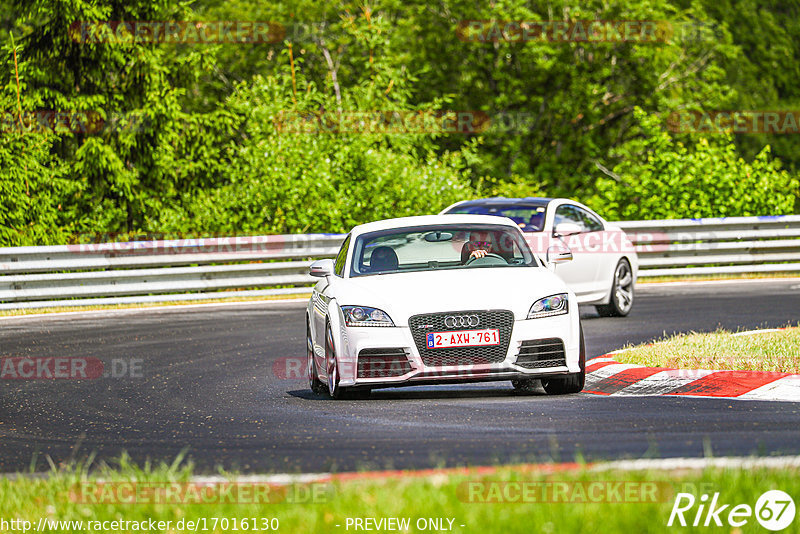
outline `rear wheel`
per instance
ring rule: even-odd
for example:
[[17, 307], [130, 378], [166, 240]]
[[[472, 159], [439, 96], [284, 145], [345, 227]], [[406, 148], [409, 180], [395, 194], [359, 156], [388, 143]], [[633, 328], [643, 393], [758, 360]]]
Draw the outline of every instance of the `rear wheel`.
[[308, 360], [307, 367], [309, 386], [313, 393], [318, 394], [323, 394], [326, 390], [325, 384], [320, 381], [314, 355], [313, 342], [310, 331], [309, 325], [307, 323], [307, 358]]
[[585, 380], [585, 346], [582, 325], [580, 331], [579, 365], [581, 370], [577, 373], [572, 373], [565, 376], [544, 378], [541, 380], [544, 390], [549, 394], [559, 394], [578, 393], [584, 388]]
[[628, 315], [633, 305], [634, 297], [634, 287], [633, 274], [630, 263], [627, 259], [623, 258], [618, 263], [614, 275], [608, 304], [602, 305], [597, 305], [596, 309], [601, 316], [611, 316], [622, 317]]

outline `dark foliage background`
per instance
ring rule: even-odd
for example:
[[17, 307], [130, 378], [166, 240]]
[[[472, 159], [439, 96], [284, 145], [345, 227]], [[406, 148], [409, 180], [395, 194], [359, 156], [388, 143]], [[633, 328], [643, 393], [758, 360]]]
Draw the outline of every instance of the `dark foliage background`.
[[[486, 196], [564, 195], [587, 203], [611, 220], [794, 213], [797, 209], [800, 135], [673, 133], [666, 127], [669, 113], [687, 110], [800, 110], [800, 4], [795, 0], [670, 0], [563, 2], [420, 0], [357, 2], [199, 0], [191, 4], [165, 1], [3, 0], [0, 4], [0, 105], [3, 111], [0, 151], [0, 246], [65, 243], [91, 234], [242, 234], [346, 231], [352, 224], [381, 218], [434, 212], [459, 199]], [[664, 42], [469, 42], [459, 38], [459, 23], [465, 20], [626, 20], [669, 21], [675, 30]], [[270, 43], [235, 44], [84, 42], [73, 33], [75, 23], [91, 21], [220, 21], [276, 21], [286, 28], [285, 39]], [[379, 110], [433, 115], [451, 110], [479, 112], [506, 120], [480, 133], [352, 131], [301, 133], [286, 130], [285, 117], [314, 117]], [[25, 127], [27, 118], [49, 110], [101, 120], [101, 129], [57, 125], [40, 129]]]

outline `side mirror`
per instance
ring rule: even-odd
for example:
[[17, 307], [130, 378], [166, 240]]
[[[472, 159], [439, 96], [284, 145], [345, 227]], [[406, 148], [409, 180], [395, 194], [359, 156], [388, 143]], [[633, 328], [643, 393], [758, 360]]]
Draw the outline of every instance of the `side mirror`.
[[546, 259], [547, 263], [553, 265], [573, 260], [573, 256], [571, 250], [565, 247], [561, 246], [552, 246], [547, 249]]
[[567, 222], [563, 222], [556, 225], [554, 232], [555, 236], [567, 236], [576, 234], [581, 233], [582, 229], [580, 226], [574, 223]]
[[332, 275], [334, 270], [334, 263], [332, 259], [322, 259], [315, 262], [311, 264], [309, 272], [311, 276], [320, 278], [327, 277]]

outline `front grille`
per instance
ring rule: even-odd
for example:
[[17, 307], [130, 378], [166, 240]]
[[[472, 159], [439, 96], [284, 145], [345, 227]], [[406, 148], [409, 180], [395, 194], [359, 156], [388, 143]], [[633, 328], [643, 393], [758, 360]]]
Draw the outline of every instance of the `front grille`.
[[406, 352], [401, 348], [375, 348], [371, 349], [364, 349], [359, 352], [357, 363], [357, 378], [379, 378], [396, 377], [401, 376], [409, 372], [411, 368]]
[[[514, 320], [513, 312], [505, 310], [481, 310], [477, 311], [463, 311], [445, 312], [412, 316], [409, 320], [409, 326], [414, 340], [425, 366], [444, 366], [475, 365], [493, 363], [499, 363], [505, 360], [511, 336]], [[498, 329], [500, 338], [500, 344], [496, 346], [452, 348], [428, 349], [426, 334], [431, 332], [470, 330], [481, 330], [484, 329]], [[452, 328], [445, 326], [444, 321], [448, 315], [474, 315], [478, 315], [479, 321], [478, 326], [468, 326]]]
[[546, 339], [523, 341], [520, 348], [516, 363], [519, 366], [530, 369], [539, 368], [545, 368], [561, 366], [566, 366], [566, 358], [563, 340], [556, 338], [548, 338]]

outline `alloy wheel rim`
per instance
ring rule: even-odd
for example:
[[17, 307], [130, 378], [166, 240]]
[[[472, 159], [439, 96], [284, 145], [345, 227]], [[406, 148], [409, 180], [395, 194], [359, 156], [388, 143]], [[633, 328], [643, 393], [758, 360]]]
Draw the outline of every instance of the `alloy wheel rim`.
[[307, 358], [308, 362], [307, 365], [308, 377], [310, 386], [313, 386], [314, 380], [315, 378], [313, 356], [313, 343], [311, 338], [310, 331], [307, 330]]
[[329, 392], [333, 395], [338, 379], [338, 371], [336, 363], [336, 358], [332, 335], [330, 328], [327, 333], [327, 343], [328, 350], [326, 351], [327, 365], [327, 375]]
[[631, 308], [633, 300], [633, 283], [632, 274], [629, 266], [623, 262], [618, 266], [615, 274], [616, 284], [615, 297], [618, 307], [622, 311], [626, 311]]

